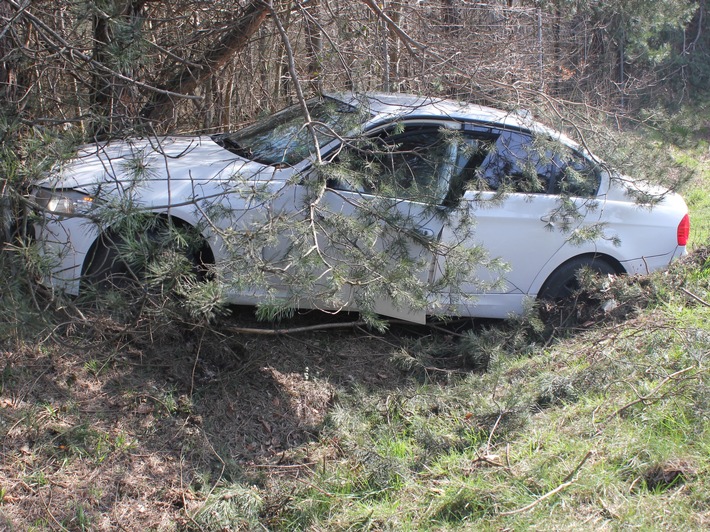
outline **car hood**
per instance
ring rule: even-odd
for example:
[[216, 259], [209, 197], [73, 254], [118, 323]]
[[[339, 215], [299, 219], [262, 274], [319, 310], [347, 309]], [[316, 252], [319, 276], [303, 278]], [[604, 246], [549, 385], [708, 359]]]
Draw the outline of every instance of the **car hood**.
[[40, 186], [62, 189], [74, 189], [93, 194], [98, 188], [134, 186], [149, 183], [152, 188], [160, 182], [178, 185], [182, 182], [203, 185], [209, 182], [225, 182], [237, 176], [262, 180], [267, 173], [270, 180], [274, 178], [274, 168], [242, 158], [223, 148], [207, 136], [191, 137], [167, 137], [134, 139], [87, 145], [82, 147], [72, 159], [58, 165], [48, 178], [39, 183]]

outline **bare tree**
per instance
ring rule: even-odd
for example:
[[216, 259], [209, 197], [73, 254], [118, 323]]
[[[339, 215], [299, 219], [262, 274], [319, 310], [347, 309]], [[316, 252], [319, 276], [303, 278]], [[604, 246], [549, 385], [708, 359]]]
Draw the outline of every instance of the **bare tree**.
[[[244, 49], [249, 43], [250, 39], [260, 27], [269, 12], [267, 5], [259, 0], [253, 0], [235, 20], [230, 23], [227, 29], [216, 44], [208, 48], [201, 58], [182, 68], [173, 76], [165, 82], [164, 87], [171, 92], [189, 92], [225, 65], [238, 52]], [[169, 94], [154, 94], [141, 111], [141, 116], [154, 120], [167, 119], [172, 113], [175, 103]]]

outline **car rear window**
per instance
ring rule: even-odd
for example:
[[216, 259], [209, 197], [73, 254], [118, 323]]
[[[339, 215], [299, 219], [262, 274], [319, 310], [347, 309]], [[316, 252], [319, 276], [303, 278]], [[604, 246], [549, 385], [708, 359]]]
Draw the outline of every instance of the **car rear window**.
[[474, 188], [526, 194], [559, 194], [586, 197], [596, 195], [599, 185], [599, 173], [594, 163], [564, 144], [555, 141], [514, 131], [504, 131], [495, 136], [489, 133], [484, 136], [475, 132], [468, 133], [465, 138], [467, 143], [475, 143], [479, 152], [481, 145], [486, 146], [486, 155], [481, 161], [471, 161], [478, 166], [474, 169], [468, 165], [465, 171], [476, 176], [471, 183]]

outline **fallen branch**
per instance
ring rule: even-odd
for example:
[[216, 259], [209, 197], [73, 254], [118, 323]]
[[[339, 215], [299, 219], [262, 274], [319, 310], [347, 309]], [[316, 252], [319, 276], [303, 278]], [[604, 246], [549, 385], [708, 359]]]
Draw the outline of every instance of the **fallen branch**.
[[365, 321], [355, 321], [355, 322], [323, 324], [308, 326], [289, 328], [277, 329], [233, 327], [222, 329], [228, 332], [242, 334], [265, 335], [284, 335], [322, 330], [345, 328], [354, 328], [366, 325]]
[[688, 290], [682, 287], [681, 286], [680, 290], [693, 299], [707, 307], [710, 307], [710, 303], [707, 302], [698, 296], [694, 294]]
[[[635, 400], [630, 402], [616, 410], [614, 413], [607, 417], [607, 421], [608, 421], [619, 415], [629, 408], [637, 404], [642, 403], [647, 404], [659, 401], [668, 394], [664, 394], [654, 397], [663, 386], [680, 376], [695, 368], [695, 366], [691, 366], [669, 375], [650, 392], [646, 395], [640, 396]], [[695, 377], [697, 373], [692, 376]]]
[[[223, 328], [221, 330], [228, 332], [243, 334], [266, 335], [284, 335], [322, 330], [345, 328], [353, 328], [366, 327], [368, 323], [362, 320], [352, 322], [321, 324], [316, 325], [281, 329], [275, 328], [270, 329], [264, 328], [233, 327]], [[463, 335], [429, 323], [424, 326], [454, 336], [463, 337]], [[390, 319], [385, 321], [392, 325], [412, 325], [412, 323], [404, 320]]]
[[543, 495], [528, 505], [524, 507], [514, 510], [500, 513], [500, 515], [513, 515], [525, 512], [533, 508], [541, 502], [553, 496], [572, 484], [575, 482], [574, 477], [588, 459], [593, 454], [593, 450], [589, 450], [576, 467], [565, 478], [561, 484], [549, 492]]

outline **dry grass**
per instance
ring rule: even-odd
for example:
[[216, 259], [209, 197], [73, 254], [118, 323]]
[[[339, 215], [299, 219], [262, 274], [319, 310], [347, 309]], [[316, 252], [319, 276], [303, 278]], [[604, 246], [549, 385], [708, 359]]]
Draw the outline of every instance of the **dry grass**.
[[1, 528], [13, 530], [39, 529], [144, 530], [168, 530], [194, 526], [192, 519], [214, 489], [225, 483], [243, 482], [265, 487], [271, 474], [299, 474], [299, 463], [279, 467], [281, 462], [298, 451], [304, 469], [311, 465], [309, 445], [317, 441], [323, 422], [334, 402], [336, 390], [356, 386], [377, 389], [394, 386], [403, 374], [389, 363], [388, 345], [364, 332], [312, 333], [295, 337], [256, 338], [225, 335], [204, 330], [186, 331], [176, 326], [150, 331], [151, 335], [113, 334], [122, 327], [104, 316], [99, 324], [93, 317], [79, 327], [75, 324], [36, 344], [7, 339], [2, 345], [2, 382], [0, 390], [0, 489]]

